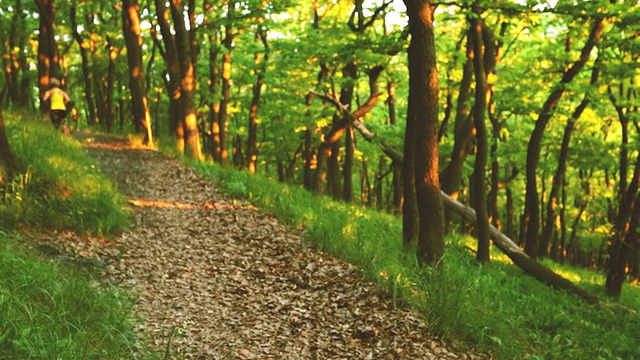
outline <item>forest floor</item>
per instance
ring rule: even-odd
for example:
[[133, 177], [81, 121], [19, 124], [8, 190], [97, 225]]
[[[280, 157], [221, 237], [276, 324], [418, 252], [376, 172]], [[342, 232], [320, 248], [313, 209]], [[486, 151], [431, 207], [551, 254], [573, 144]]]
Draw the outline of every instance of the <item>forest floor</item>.
[[226, 197], [217, 190], [215, 184], [182, 165], [179, 160], [168, 158], [156, 151], [131, 147], [125, 140], [78, 132], [75, 136], [96, 161], [98, 167], [114, 181], [121, 192], [128, 198], [136, 220], [130, 231], [111, 239], [75, 235], [70, 233], [52, 233], [39, 239], [71, 253], [87, 258], [101, 258], [106, 264], [104, 276], [135, 294], [134, 325], [160, 354], [166, 351], [171, 359], [479, 359], [478, 355], [456, 350], [431, 336], [420, 315], [406, 309], [397, 309], [383, 289], [365, 280], [356, 267], [318, 251], [293, 231], [287, 229], [272, 216], [244, 202]]

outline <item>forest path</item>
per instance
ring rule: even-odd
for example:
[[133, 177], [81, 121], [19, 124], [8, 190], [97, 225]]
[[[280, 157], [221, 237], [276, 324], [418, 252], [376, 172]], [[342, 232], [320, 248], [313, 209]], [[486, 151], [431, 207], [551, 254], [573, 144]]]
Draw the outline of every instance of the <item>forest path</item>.
[[218, 192], [215, 184], [182, 165], [178, 160], [170, 159], [155, 151], [132, 148], [128, 143], [103, 136], [79, 133], [75, 135], [100, 167], [129, 199], [135, 214], [135, 223], [130, 231], [111, 241], [84, 241], [85, 250], [107, 257], [106, 275], [138, 296], [134, 310], [136, 327], [147, 334], [159, 351], [164, 351], [170, 341], [170, 359], [468, 359], [475, 356], [449, 350], [439, 341], [432, 338], [418, 315], [406, 310], [394, 309], [391, 300], [381, 289], [364, 280], [356, 267], [317, 251], [297, 235], [286, 229], [272, 216], [242, 202], [236, 202]]

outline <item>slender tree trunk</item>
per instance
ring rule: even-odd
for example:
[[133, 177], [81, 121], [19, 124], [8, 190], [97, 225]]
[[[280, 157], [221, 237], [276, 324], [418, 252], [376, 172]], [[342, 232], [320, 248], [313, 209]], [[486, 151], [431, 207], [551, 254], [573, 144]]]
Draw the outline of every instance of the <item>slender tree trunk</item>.
[[415, 124], [407, 130], [415, 129], [416, 135], [415, 140], [415, 156], [409, 164], [415, 168], [414, 177], [419, 218], [418, 251], [417, 255], [421, 262], [436, 266], [440, 263], [444, 253], [444, 214], [439, 182], [438, 165], [438, 76], [436, 65], [436, 58], [433, 19], [434, 7], [431, 0], [405, 0], [409, 22], [409, 29], [411, 36], [411, 41], [409, 49], [409, 96], [407, 118], [407, 124]]
[[490, 248], [489, 225], [487, 206], [486, 177], [486, 168], [488, 153], [487, 131], [485, 121], [486, 114], [487, 84], [484, 62], [485, 52], [485, 48], [482, 36], [482, 23], [481, 14], [476, 11], [475, 16], [470, 16], [469, 21], [470, 26], [469, 33], [469, 43], [472, 49], [471, 55], [474, 66], [475, 82], [475, 104], [473, 109], [476, 134], [476, 143], [477, 149], [475, 159], [473, 178], [475, 191], [474, 202], [476, 211], [478, 240], [477, 261], [485, 263], [490, 261]]
[[219, 163], [221, 159], [219, 122], [220, 102], [215, 100], [220, 92], [220, 83], [221, 79], [219, 59], [218, 40], [218, 36], [212, 33], [209, 37], [209, 101], [208, 99], [209, 114], [210, 140], [211, 142], [208, 150], [214, 162]]
[[106, 89], [104, 109], [104, 117], [106, 124], [107, 131], [111, 131], [114, 123], [115, 112], [114, 97], [114, 93], [116, 78], [116, 60], [120, 52], [116, 47], [111, 45], [111, 39], [108, 39], [107, 46], [109, 53], [109, 58], [106, 82]]
[[22, 50], [23, 48], [25, 36], [20, 34], [19, 30], [23, 28], [25, 15], [23, 12], [22, 1], [16, 0], [13, 9], [13, 13], [8, 35], [6, 40], [7, 50], [8, 53], [2, 56], [4, 66], [5, 82], [9, 98], [13, 104], [22, 107], [27, 106], [27, 100], [21, 84], [20, 73], [25, 71], [26, 64]]
[[304, 133], [304, 146], [303, 151], [304, 163], [303, 178], [304, 188], [308, 190], [312, 190], [314, 186], [313, 183], [313, 173], [312, 169], [314, 162], [314, 153], [312, 143], [312, 131], [308, 126]]
[[[548, 246], [554, 233], [556, 221], [555, 221], [560, 190], [563, 183], [566, 172], [570, 141], [572, 133], [575, 128], [575, 124], [589, 104], [589, 93], [585, 93], [581, 102], [567, 121], [564, 132], [559, 155], [557, 168], [552, 181], [552, 186], [547, 203], [547, 210], [546, 219], [541, 237], [539, 250], [537, 256], [542, 257], [547, 256]], [[599, 70], [597, 64], [592, 71], [590, 85], [596, 84], [598, 80]]]
[[[630, 193], [633, 187], [633, 195], [629, 194], [622, 205], [620, 210], [619, 219], [616, 224], [614, 237], [610, 242], [608, 248], [609, 262], [607, 276], [605, 285], [606, 293], [615, 298], [619, 298], [621, 294], [623, 285], [627, 277], [626, 273], [628, 264], [631, 259], [631, 254], [634, 249], [634, 244], [637, 238], [637, 228], [639, 223], [640, 211], [640, 197], [638, 193], [637, 185], [630, 186]], [[636, 165], [640, 167], [640, 160]], [[638, 182], [637, 178], [633, 181]], [[632, 204], [627, 204], [632, 201]]]
[[228, 0], [227, 23], [225, 27], [225, 37], [222, 43], [226, 50], [223, 55], [222, 66], [222, 96], [219, 107], [218, 126], [218, 130], [220, 142], [220, 165], [227, 166], [229, 162], [228, 142], [227, 125], [229, 121], [229, 116], [228, 109], [231, 98], [231, 70], [232, 64], [231, 57], [233, 40], [234, 40], [233, 24], [235, 16], [236, 0]]
[[353, 170], [355, 158], [355, 151], [356, 147], [355, 140], [355, 135], [352, 127], [350, 125], [346, 132], [345, 139], [345, 158], [343, 168], [343, 200], [348, 203], [353, 202]]
[[90, 70], [89, 63], [88, 53], [87, 49], [89, 45], [85, 41], [78, 31], [77, 16], [76, 17], [77, 9], [76, 5], [70, 8], [70, 19], [72, 30], [72, 34], [78, 45], [82, 62], [82, 70], [84, 82], [84, 88], [85, 98], [87, 103], [88, 113], [87, 123], [91, 125], [95, 124], [97, 121], [95, 108], [93, 100], [92, 82], [93, 75]]
[[261, 41], [264, 48], [264, 53], [263, 57], [258, 54], [255, 55], [255, 63], [258, 65], [256, 82], [253, 87], [252, 98], [249, 115], [248, 134], [246, 156], [247, 169], [252, 173], [257, 172], [257, 133], [258, 129], [257, 122], [257, 115], [260, 102], [261, 90], [264, 83], [264, 78], [267, 68], [269, 57], [269, 46], [266, 31], [262, 30], [258, 30], [256, 34], [256, 41]]
[[136, 0], [123, 0], [122, 3], [123, 8], [122, 12], [123, 28], [123, 32], [127, 49], [127, 55], [129, 67], [129, 86], [131, 94], [131, 103], [136, 131], [145, 135], [144, 144], [153, 143], [153, 135], [151, 129], [151, 116], [148, 104], [147, 92], [145, 88], [146, 80], [144, 74], [144, 68], [142, 62], [142, 38], [140, 35], [140, 25], [139, 6]]
[[[403, 193], [402, 166], [398, 163], [394, 161], [391, 165], [393, 174], [392, 183], [392, 191], [391, 212], [399, 215], [402, 211], [403, 203]], [[397, 123], [396, 109], [395, 102], [396, 88], [394, 83], [390, 81], [387, 86], [388, 97], [387, 102], [389, 113], [388, 124], [393, 125]]]
[[459, 93], [457, 101], [454, 134], [454, 146], [451, 154], [450, 159], [442, 173], [441, 178], [442, 190], [454, 198], [458, 199], [458, 193], [462, 179], [464, 161], [469, 151], [470, 143], [473, 138], [474, 118], [469, 112], [469, 100], [471, 93], [471, 86], [473, 78], [473, 63], [470, 58], [464, 63], [463, 76], [459, 86]]
[[[355, 152], [355, 141], [353, 129], [350, 125], [346, 128], [345, 143], [345, 157], [343, 167], [343, 183], [342, 194], [339, 195], [345, 202], [353, 202], [353, 171]], [[350, 110], [354, 95], [354, 84], [357, 80], [357, 66], [353, 63], [348, 63], [343, 70], [343, 77], [352, 81], [341, 89], [340, 102]]]
[[543, 136], [546, 126], [553, 115], [553, 111], [556, 107], [565, 90], [566, 86], [576, 77], [588, 61], [592, 50], [598, 41], [604, 24], [603, 19], [596, 19], [592, 27], [589, 36], [581, 52], [580, 56], [564, 73], [559, 85], [553, 90], [545, 102], [540, 112], [528, 144], [527, 152], [526, 171], [526, 181], [525, 210], [522, 218], [525, 244], [525, 252], [531, 256], [538, 255], [539, 243], [538, 239], [540, 223], [540, 209], [537, 185], [537, 169], [540, 158], [540, 154]]

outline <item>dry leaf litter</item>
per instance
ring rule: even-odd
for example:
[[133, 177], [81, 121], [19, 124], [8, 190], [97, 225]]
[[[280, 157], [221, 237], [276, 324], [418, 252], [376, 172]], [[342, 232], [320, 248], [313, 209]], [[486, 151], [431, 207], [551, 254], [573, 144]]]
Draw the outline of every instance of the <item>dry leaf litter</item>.
[[481, 356], [450, 349], [441, 341], [432, 337], [419, 315], [408, 310], [394, 308], [389, 296], [377, 286], [364, 280], [356, 267], [315, 250], [298, 235], [279, 224], [273, 216], [261, 212], [253, 206], [223, 196], [211, 181], [155, 151], [131, 147], [127, 142], [88, 133], [76, 135], [100, 168], [116, 183], [120, 191], [128, 197], [135, 214], [135, 223], [131, 231], [113, 239], [84, 236], [67, 233], [38, 234], [40, 245], [51, 244], [80, 259], [99, 259], [107, 278], [137, 295], [134, 310], [136, 328], [150, 340], [152, 347], [174, 359], [477, 359]]

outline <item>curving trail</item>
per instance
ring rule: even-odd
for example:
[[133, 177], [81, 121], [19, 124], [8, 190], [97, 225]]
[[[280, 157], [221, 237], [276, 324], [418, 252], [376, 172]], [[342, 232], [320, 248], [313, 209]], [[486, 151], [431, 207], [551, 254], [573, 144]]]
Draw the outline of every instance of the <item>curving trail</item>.
[[418, 315], [406, 310], [394, 309], [391, 301], [383, 291], [365, 280], [354, 266], [319, 252], [279, 224], [277, 220], [253, 207], [230, 199], [219, 193], [213, 183], [180, 164], [178, 160], [167, 158], [155, 151], [135, 148], [111, 138], [88, 134], [76, 134], [97, 164], [129, 199], [136, 216], [131, 231], [109, 241], [68, 236], [64, 248], [75, 247], [75, 253], [106, 258], [106, 276], [138, 295], [134, 311], [136, 325], [161, 353], [169, 348], [170, 358], [203, 359], [479, 359], [474, 355], [452, 351], [430, 335]]

